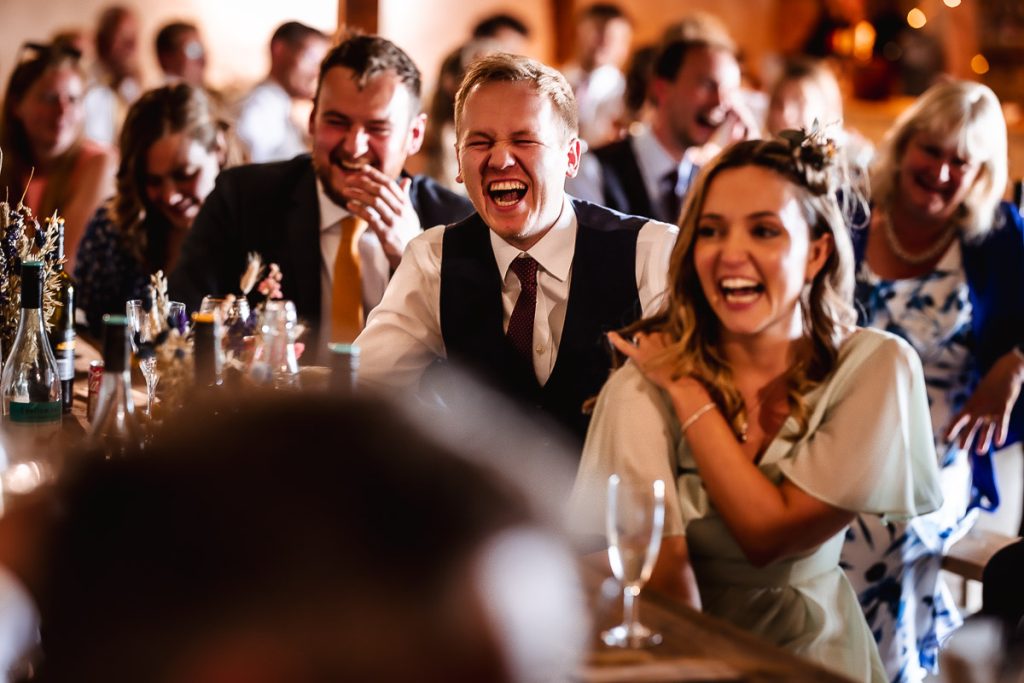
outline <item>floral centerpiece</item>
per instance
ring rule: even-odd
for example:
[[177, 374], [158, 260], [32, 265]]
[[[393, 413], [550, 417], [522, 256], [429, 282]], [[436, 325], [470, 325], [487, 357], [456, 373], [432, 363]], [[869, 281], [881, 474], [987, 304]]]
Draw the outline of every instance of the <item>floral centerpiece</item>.
[[46, 218], [41, 226], [31, 210], [20, 201], [14, 206], [5, 201], [0, 203], [0, 346], [5, 360], [15, 337], [20, 317], [21, 301], [21, 268], [24, 261], [40, 261], [43, 265], [44, 278], [43, 295], [43, 316], [48, 329], [54, 308], [59, 305], [58, 298], [60, 285], [59, 272], [63, 260], [59, 261], [55, 258], [60, 226], [65, 220], [56, 213]]
[[[158, 271], [151, 276], [143, 304], [146, 316], [135, 336], [135, 345], [139, 359], [155, 357], [160, 375], [161, 403], [172, 409], [184, 405], [193, 375], [193, 361], [191, 329], [186, 316], [174, 308], [167, 292], [167, 281], [162, 271]], [[226, 321], [223, 346], [227, 356], [225, 367], [237, 375], [244, 374], [247, 370], [245, 361], [247, 346], [251, 346], [265, 301], [281, 297], [281, 270], [274, 262], [265, 267], [259, 254], [250, 253], [248, 266], [240, 281], [241, 298], [246, 298], [254, 290], [263, 297], [245, 317], [227, 315], [237, 297], [230, 295], [222, 301], [221, 319]]]

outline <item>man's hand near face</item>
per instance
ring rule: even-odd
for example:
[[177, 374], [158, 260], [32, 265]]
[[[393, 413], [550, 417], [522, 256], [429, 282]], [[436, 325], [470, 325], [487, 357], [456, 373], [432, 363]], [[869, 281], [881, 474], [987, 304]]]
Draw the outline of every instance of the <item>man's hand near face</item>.
[[342, 194], [346, 201], [345, 208], [353, 214], [365, 220], [372, 231], [376, 234], [393, 269], [397, 268], [407, 243], [421, 232], [420, 221], [413, 207], [409, 194], [411, 179], [403, 178], [398, 181], [388, 177], [376, 168], [367, 165], [362, 173], [349, 181]]

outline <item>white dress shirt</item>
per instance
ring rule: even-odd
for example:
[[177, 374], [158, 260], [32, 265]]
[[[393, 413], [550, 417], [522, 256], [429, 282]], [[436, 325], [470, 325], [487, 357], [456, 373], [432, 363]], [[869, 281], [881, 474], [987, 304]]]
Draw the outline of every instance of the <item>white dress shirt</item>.
[[142, 94], [142, 88], [138, 81], [130, 77], [123, 79], [116, 91], [108, 82], [108, 77], [102, 74], [96, 66], [93, 71], [92, 81], [82, 97], [83, 119], [83, 135], [92, 140], [116, 148], [119, 144], [120, 133], [128, 108]]
[[[324, 192], [319, 179], [316, 184], [320, 216], [321, 286], [321, 341], [325, 343], [330, 339], [332, 310], [334, 265], [341, 239], [341, 221], [350, 215], [348, 211], [334, 203]], [[380, 303], [391, 275], [390, 263], [376, 234], [372, 229], [368, 228], [361, 235], [357, 248], [360, 260], [363, 309], [367, 313]], [[416, 229], [407, 228], [397, 234], [405, 246], [422, 231]]]
[[[355, 342], [360, 348], [360, 383], [379, 388], [408, 388], [416, 386], [425, 369], [437, 358], [447, 358], [441, 331], [440, 312], [440, 276], [444, 225], [429, 230], [410, 242], [381, 302], [370, 315], [365, 329]], [[538, 262], [536, 311], [534, 320], [533, 359], [536, 376], [541, 385], [547, 382], [554, 366], [563, 329], [571, 281], [577, 219], [567, 196], [560, 217], [553, 228], [526, 252]], [[650, 315], [660, 304], [667, 286], [668, 262], [678, 232], [674, 226], [652, 221], [641, 227], [637, 241], [636, 278], [643, 315]], [[491, 232], [490, 236], [496, 264], [502, 277], [503, 328], [507, 328], [520, 288], [518, 278], [509, 268], [511, 261], [523, 252]]]
[[236, 123], [236, 130], [239, 137], [246, 145], [250, 153], [250, 161], [254, 163], [287, 160], [309, 151], [305, 132], [293, 119], [293, 100], [280, 84], [268, 79], [255, 87], [241, 102]]
[[[676, 193], [681, 198], [685, 197], [695, 167], [688, 154], [678, 163], [656, 138], [648, 126], [644, 126], [641, 132], [630, 137], [630, 142], [648, 196], [656, 213], [660, 211], [660, 206], [663, 180], [673, 169], [678, 169], [679, 182], [676, 187]], [[568, 180], [566, 184], [566, 191], [573, 196], [597, 204], [604, 204], [602, 165], [594, 155], [584, 154], [581, 158], [580, 168], [576, 177]]]

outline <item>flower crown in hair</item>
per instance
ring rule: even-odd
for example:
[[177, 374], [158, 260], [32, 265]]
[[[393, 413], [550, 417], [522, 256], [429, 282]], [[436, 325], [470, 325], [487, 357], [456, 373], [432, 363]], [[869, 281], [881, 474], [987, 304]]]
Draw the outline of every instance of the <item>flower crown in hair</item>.
[[834, 140], [826, 136], [817, 119], [815, 119], [810, 130], [785, 130], [779, 133], [781, 140], [788, 144], [797, 176], [803, 179], [808, 187], [818, 193], [830, 192], [832, 184], [832, 170], [836, 164], [837, 148]]

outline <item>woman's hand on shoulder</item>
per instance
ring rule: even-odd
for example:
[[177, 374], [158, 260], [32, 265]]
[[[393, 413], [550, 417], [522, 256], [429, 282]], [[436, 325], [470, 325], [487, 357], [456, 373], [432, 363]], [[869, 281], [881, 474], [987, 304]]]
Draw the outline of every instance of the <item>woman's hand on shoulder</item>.
[[660, 332], [647, 333], [638, 332], [629, 341], [616, 332], [609, 332], [608, 337], [611, 344], [626, 357], [632, 360], [648, 380], [663, 389], [670, 390], [677, 387], [681, 381], [687, 380], [692, 381], [688, 376], [678, 377], [677, 372], [672, 363], [665, 361], [665, 353], [671, 342], [671, 338], [668, 334]]
[[1009, 427], [1011, 413], [1019, 396], [1024, 375], [1024, 355], [1014, 350], [1001, 357], [983, 377], [963, 408], [953, 419], [946, 432], [945, 438], [950, 441], [956, 439], [960, 447], [965, 448], [973, 442], [978, 453], [986, 453], [992, 444], [999, 448], [1005, 443]]

